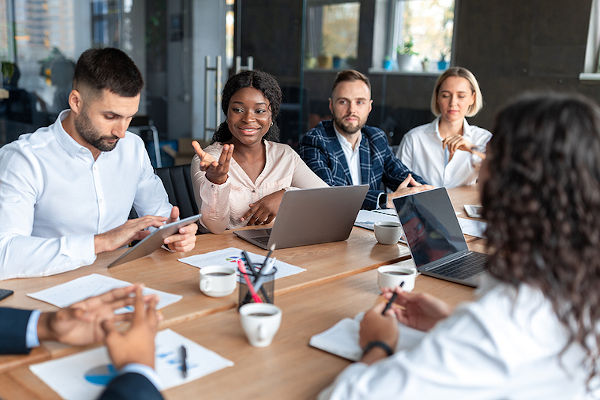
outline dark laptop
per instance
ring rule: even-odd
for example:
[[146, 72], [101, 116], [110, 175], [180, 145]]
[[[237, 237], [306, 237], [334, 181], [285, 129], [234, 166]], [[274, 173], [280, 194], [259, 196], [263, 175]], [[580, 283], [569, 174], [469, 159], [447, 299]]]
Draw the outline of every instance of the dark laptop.
[[395, 206], [406, 237], [407, 242], [417, 269], [422, 274], [474, 287], [478, 287], [479, 275], [484, 271], [487, 256], [482, 253], [469, 251], [455, 213], [445, 187], [393, 199]]
[[234, 231], [234, 234], [243, 239], [264, 249], [268, 249], [274, 244], [277, 249], [346, 240], [351, 232], [355, 220], [368, 190], [368, 185], [358, 185], [356, 186], [339, 186], [309, 189], [290, 190], [285, 192], [281, 202], [279, 210], [272, 229], [255, 229]]

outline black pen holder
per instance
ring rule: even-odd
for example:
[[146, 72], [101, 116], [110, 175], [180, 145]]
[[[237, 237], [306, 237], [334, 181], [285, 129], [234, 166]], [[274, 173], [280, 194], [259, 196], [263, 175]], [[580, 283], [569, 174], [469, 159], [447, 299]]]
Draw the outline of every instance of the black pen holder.
[[[260, 288], [257, 292], [257, 295], [263, 303], [274, 303], [274, 289], [275, 275], [277, 270], [274, 266], [269, 273], [260, 276], [260, 280], [262, 284]], [[241, 274], [238, 287], [238, 309], [243, 305], [249, 303], [254, 303], [255, 301], [248, 287], [246, 280], [242, 274]], [[248, 272], [248, 276], [254, 287], [255, 283], [255, 277], [250, 270]]]

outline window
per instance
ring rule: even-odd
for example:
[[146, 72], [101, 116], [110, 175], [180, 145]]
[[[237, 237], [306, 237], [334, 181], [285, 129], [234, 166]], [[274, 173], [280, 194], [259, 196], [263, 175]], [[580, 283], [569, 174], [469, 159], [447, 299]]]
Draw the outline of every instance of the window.
[[[455, 0], [381, 0], [377, 4], [374, 40], [373, 66], [380, 67], [389, 70], [394, 70], [418, 72], [432, 72], [436, 73], [447, 68], [451, 59], [454, 24], [454, 16]], [[378, 47], [378, 43], [384, 43]]]
[[353, 67], [356, 63], [357, 56], [360, 6], [359, 2], [351, 2], [320, 5], [314, 3], [322, 2], [311, 1], [307, 8], [305, 68], [340, 69]]
[[594, 0], [591, 7], [589, 28], [587, 42], [585, 57], [584, 72], [580, 74], [580, 80], [600, 80], [600, 4], [600, 0]]

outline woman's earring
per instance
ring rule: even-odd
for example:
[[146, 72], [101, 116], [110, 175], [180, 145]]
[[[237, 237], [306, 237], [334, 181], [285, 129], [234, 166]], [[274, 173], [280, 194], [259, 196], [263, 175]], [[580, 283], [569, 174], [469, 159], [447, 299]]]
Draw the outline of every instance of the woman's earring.
[[270, 127], [271, 126], [275, 125], [274, 124], [272, 120]]

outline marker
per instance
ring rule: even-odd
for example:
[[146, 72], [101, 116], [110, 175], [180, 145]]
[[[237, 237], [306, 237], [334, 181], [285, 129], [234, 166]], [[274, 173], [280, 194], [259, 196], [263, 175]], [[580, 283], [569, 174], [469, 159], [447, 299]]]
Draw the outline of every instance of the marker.
[[[395, 290], [394, 292], [389, 300], [386, 305], [383, 311], [382, 310], [382, 315], [386, 315], [385, 314], [391, 307], [393, 303], [397, 297], [397, 293]], [[402, 281], [399, 286], [401, 289], [404, 285], [404, 281]]]
[[238, 268], [244, 277], [245, 280], [249, 290], [255, 303], [262, 303], [262, 301], [258, 295], [257, 294], [248, 276], [244, 263], [239, 259], [237, 261], [238, 264]]
[[183, 378], [187, 378], [187, 373], [188, 369], [187, 362], [187, 351], [185, 346], [181, 344], [180, 349], [181, 356], [182, 362], [182, 372]]

